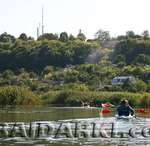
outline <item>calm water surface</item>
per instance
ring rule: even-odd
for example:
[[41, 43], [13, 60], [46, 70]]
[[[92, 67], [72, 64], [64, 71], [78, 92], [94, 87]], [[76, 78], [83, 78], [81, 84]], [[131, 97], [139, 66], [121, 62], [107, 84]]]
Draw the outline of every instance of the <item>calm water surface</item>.
[[99, 115], [97, 110], [95, 109], [84, 108], [72, 107], [64, 107], [66, 108], [60, 107], [19, 107], [15, 108], [1, 108], [0, 111], [0, 121], [3, 122], [25, 122], [42, 121], [53, 121], [69, 119], [84, 118], [91, 118], [98, 117]]
[[[7, 122], [11, 123], [16, 122], [23, 122], [27, 123], [41, 121], [39, 122], [50, 121], [56, 122], [62, 120], [67, 120], [82, 119], [78, 121], [98, 122], [100, 121], [111, 122], [115, 119], [114, 117], [115, 113], [113, 112], [110, 114], [102, 115], [105, 116], [101, 119], [100, 119], [98, 110], [97, 109], [85, 108], [69, 107], [71, 108], [55, 107], [19, 107], [15, 108], [0, 108], [0, 123]], [[143, 139], [141, 140], [137, 143], [137, 139], [115, 139], [109, 140], [111, 139], [105, 138], [102, 142], [99, 138], [92, 140], [87, 139], [83, 141], [81, 140], [77, 140], [75, 139], [68, 142], [70, 140], [65, 139], [56, 141], [51, 141], [50, 139], [46, 140], [27, 140], [21, 141], [23, 140], [5, 139], [7, 140], [2, 139], [0, 142], [0, 146], [9, 146], [7, 145], [16, 146], [82, 146], [80, 145], [89, 146], [104, 146], [104, 144], [108, 146], [109, 145], [113, 146], [114, 145], [144, 145], [150, 145], [150, 141], [149, 140], [150, 138], [143, 141]], [[149, 119], [150, 115], [148, 114], [146, 115], [138, 115], [138, 118], [133, 121], [118, 121], [114, 122], [117, 123], [116, 126], [123, 124], [126, 124], [128, 128], [128, 123], [129, 125], [130, 126], [135, 125], [137, 122], [139, 126], [141, 123], [150, 124], [150, 120]], [[117, 140], [118, 144], [114, 142]], [[119, 143], [122, 142], [121, 144]]]

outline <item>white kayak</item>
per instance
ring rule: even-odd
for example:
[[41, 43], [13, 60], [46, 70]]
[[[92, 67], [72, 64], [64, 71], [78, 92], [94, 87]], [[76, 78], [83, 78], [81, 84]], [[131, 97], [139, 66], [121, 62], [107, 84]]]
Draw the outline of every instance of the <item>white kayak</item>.
[[121, 119], [126, 120], [135, 119], [135, 118], [134, 114], [132, 117], [132, 115], [126, 116], [120, 116], [116, 115], [116, 117], [115, 115], [116, 119]]

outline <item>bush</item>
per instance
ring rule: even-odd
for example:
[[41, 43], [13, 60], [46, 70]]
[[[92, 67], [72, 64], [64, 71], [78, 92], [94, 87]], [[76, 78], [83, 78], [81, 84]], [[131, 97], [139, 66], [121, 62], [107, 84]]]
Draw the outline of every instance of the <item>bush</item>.
[[0, 105], [6, 106], [7, 105], [13, 105], [11, 106], [20, 105], [37, 105], [41, 103], [41, 102], [40, 98], [31, 91], [26, 88], [14, 86], [13, 87], [9, 86], [10, 87], [1, 87], [0, 90]]
[[86, 84], [76, 83], [69, 83], [71, 84], [66, 84], [61, 87], [62, 90], [67, 90], [70, 89], [68, 90], [72, 89], [70, 90], [81, 91], [89, 91], [88, 86], [84, 85]]
[[146, 83], [144, 81], [140, 80], [137, 80], [133, 81], [129, 81], [125, 82], [123, 86], [122, 87], [125, 91], [134, 92], [143, 92], [147, 91], [147, 87], [148, 87]]
[[56, 91], [45, 93], [42, 97], [42, 98], [46, 104], [56, 104], [71, 105], [81, 105], [83, 101], [84, 102], [87, 102], [92, 103], [96, 104], [94, 105], [99, 104], [107, 102], [109, 102], [115, 105], [118, 105], [121, 100], [122, 99], [124, 98], [129, 100], [129, 103], [134, 106], [145, 106], [145, 102], [141, 102], [146, 98], [147, 101], [150, 100], [150, 93], [139, 93], [121, 92], [95, 92], [87, 91], [85, 92], [73, 90], [64, 90], [62, 91]]

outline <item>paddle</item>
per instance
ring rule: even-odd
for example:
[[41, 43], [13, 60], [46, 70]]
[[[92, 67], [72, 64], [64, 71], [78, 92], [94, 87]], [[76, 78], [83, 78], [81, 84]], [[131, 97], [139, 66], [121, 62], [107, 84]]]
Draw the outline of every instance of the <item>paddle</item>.
[[[104, 115], [102, 114], [107, 114], [111, 112], [110, 108], [111, 109], [117, 107], [109, 103], [103, 103], [102, 102], [101, 107], [97, 107], [96, 109], [98, 109], [100, 114], [99, 113], [100, 117]], [[134, 117], [137, 119], [138, 119], [136, 115], [134, 113]], [[132, 108], [131, 107], [131, 109], [132, 109]]]

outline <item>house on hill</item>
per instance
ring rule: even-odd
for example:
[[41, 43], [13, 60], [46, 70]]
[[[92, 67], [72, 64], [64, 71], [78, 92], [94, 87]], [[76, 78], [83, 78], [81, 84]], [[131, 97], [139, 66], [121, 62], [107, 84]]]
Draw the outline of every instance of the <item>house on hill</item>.
[[132, 76], [116, 76], [118, 77], [114, 77], [112, 80], [112, 85], [121, 85], [125, 83], [125, 82], [129, 80], [130, 81], [134, 79], [134, 77]]

